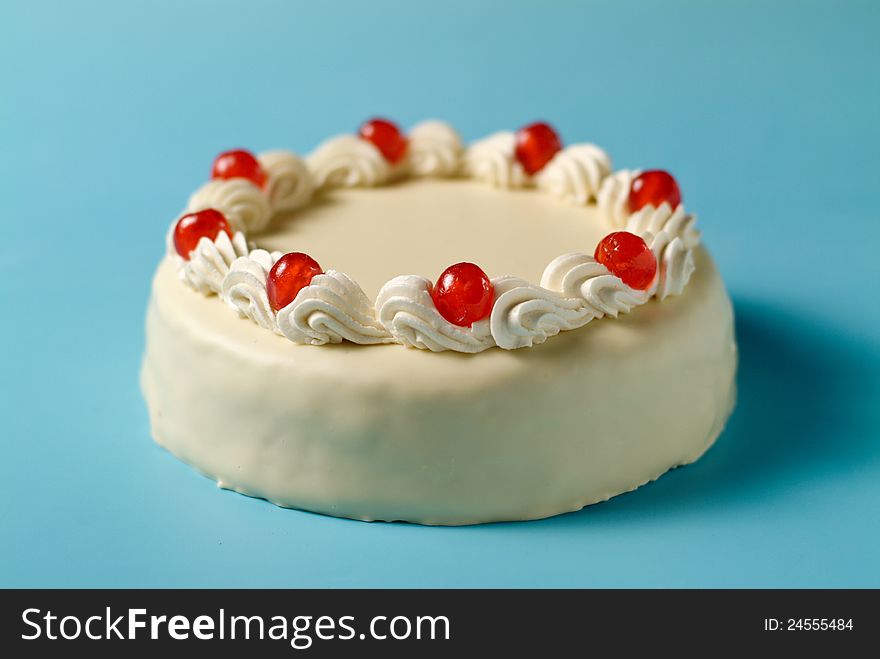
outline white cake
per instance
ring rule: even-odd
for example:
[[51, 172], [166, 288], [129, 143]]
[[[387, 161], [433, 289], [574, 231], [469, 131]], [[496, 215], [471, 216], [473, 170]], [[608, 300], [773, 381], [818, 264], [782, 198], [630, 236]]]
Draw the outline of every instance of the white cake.
[[[565, 150], [533, 177], [517, 169], [508, 138], [481, 161], [485, 141], [464, 150], [431, 123], [434, 148], [418, 143], [419, 128], [411, 131], [407, 159], [383, 166], [372, 143], [341, 138], [303, 161], [276, 155], [259, 157], [270, 178], [263, 189], [240, 178], [212, 182], [192, 199], [189, 209], [220, 208], [241, 235], [202, 240], [188, 260], [170, 250], [156, 272], [147, 320], [147, 346], [141, 378], [156, 441], [224, 487], [285, 506], [364, 520], [403, 520], [428, 524], [459, 524], [540, 518], [578, 509], [652, 481], [670, 468], [697, 460], [717, 438], [733, 406], [736, 357], [731, 306], [717, 271], [682, 208], [647, 208], [635, 216], [621, 209], [620, 197], [634, 173], [611, 174], [596, 152], [556, 181], [547, 181]], [[478, 263], [495, 285], [492, 315], [470, 327], [444, 328], [435, 310], [410, 305], [387, 292], [389, 280], [413, 286], [458, 261]], [[642, 236], [658, 258], [657, 276], [647, 291], [633, 291], [617, 280], [610, 293], [570, 274], [600, 267], [589, 256], [602, 238], [623, 226]], [[286, 307], [275, 313], [260, 289], [281, 252], [307, 252], [326, 269]], [[390, 321], [389, 308], [414, 310], [426, 327]], [[288, 188], [279, 188], [277, 162], [287, 163]], [[351, 282], [364, 296], [334, 287], [338, 281]], [[265, 200], [245, 203], [239, 189]], [[533, 298], [540, 298], [542, 312], [535, 315]], [[245, 232], [265, 253], [243, 241]], [[336, 159], [326, 166], [327, 148]]]

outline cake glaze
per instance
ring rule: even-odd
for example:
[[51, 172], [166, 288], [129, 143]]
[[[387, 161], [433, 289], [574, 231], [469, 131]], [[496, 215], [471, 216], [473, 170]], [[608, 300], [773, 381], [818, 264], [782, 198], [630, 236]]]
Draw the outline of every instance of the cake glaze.
[[[226, 487], [287, 506], [361, 519], [405, 520], [431, 524], [459, 524], [542, 517], [576, 509], [639, 486], [675, 466], [696, 460], [714, 440], [733, 406], [736, 353], [729, 300], [706, 251], [694, 250], [694, 275], [680, 296], [646, 303], [630, 315], [565, 334], [538, 348], [514, 352], [492, 348], [477, 356], [407, 350], [392, 345], [360, 346], [344, 343], [316, 349], [289, 342], [180, 284], [170, 258], [158, 268], [148, 314], [148, 339], [142, 379], [156, 438], [161, 444]], [[355, 274], [367, 297], [374, 300], [382, 284], [403, 271], [435, 274], [455, 257], [478, 261], [489, 271], [538, 281], [545, 265], [560, 253], [591, 249], [613, 227], [593, 206], [574, 207], [529, 190], [499, 191], [466, 180], [400, 183], [376, 190], [336, 190], [307, 208], [268, 225], [259, 242], [268, 250], [306, 250], [330, 267]]]

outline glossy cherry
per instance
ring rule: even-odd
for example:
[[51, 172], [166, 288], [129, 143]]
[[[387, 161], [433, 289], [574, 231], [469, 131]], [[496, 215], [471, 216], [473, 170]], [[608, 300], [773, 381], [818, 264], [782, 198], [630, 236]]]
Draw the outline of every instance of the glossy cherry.
[[295, 252], [283, 255], [272, 267], [267, 277], [267, 293], [271, 308], [276, 312], [290, 304], [296, 297], [300, 290], [310, 284], [313, 277], [323, 272], [319, 264], [311, 257], [303, 253]]
[[470, 327], [475, 322], [487, 317], [491, 312], [494, 295], [494, 287], [485, 272], [474, 263], [462, 262], [448, 267], [440, 276], [431, 293], [435, 306], [440, 314], [452, 324], [463, 327]]
[[396, 124], [385, 119], [375, 118], [361, 124], [358, 135], [363, 139], [372, 143], [382, 154], [385, 159], [392, 164], [398, 163], [405, 156], [407, 149], [407, 139]]
[[529, 175], [533, 175], [542, 169], [562, 148], [562, 143], [557, 133], [549, 124], [542, 122], [537, 122], [519, 129], [516, 134], [515, 156]]
[[190, 254], [197, 246], [202, 237], [206, 237], [213, 241], [221, 232], [225, 232], [232, 239], [232, 232], [226, 218], [220, 211], [213, 209], [205, 209], [201, 211], [185, 214], [178, 220], [173, 233], [173, 240], [175, 249], [180, 256], [187, 260], [190, 258]]
[[249, 180], [261, 189], [266, 184], [267, 176], [256, 157], [249, 151], [239, 149], [224, 152], [218, 155], [213, 164], [211, 175], [213, 179], [221, 179], [244, 178]]
[[595, 250], [594, 258], [625, 283], [632, 288], [644, 291], [650, 287], [656, 277], [658, 265], [654, 254], [642, 238], [629, 232], [619, 231], [608, 235], [600, 241]]
[[649, 204], [657, 208], [663, 203], [668, 203], [673, 210], [681, 203], [681, 195], [679, 187], [673, 176], [664, 170], [649, 170], [642, 173], [632, 181], [628, 201], [629, 212], [634, 213]]

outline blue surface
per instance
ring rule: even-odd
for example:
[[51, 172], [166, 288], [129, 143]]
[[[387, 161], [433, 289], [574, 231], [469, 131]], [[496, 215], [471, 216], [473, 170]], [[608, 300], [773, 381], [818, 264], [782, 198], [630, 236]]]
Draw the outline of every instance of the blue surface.
[[[9, 2], [0, 6], [0, 299], [1, 415], [0, 586], [880, 586], [880, 345], [878, 190], [880, 19], [877, 3], [556, 3], [539, 10], [536, 3], [343, 3], [119, 3]], [[470, 139], [540, 117], [552, 120], [569, 140], [591, 139], [607, 147], [619, 166], [665, 166], [677, 175], [734, 297], [742, 356], [739, 406], [720, 442], [704, 459], [630, 495], [572, 514], [538, 522], [449, 529], [353, 522], [286, 510], [219, 489], [152, 443], [138, 384], [145, 304], [168, 222], [203, 178], [215, 152], [231, 146], [304, 150], [378, 112], [407, 124], [432, 115], [450, 120]]]

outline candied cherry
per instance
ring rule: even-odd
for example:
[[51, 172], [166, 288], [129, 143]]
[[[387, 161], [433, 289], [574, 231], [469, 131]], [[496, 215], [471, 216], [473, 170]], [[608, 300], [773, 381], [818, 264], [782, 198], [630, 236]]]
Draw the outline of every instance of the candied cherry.
[[249, 151], [238, 149], [224, 152], [218, 155], [213, 164], [211, 178], [219, 179], [245, 178], [261, 188], [265, 185], [267, 178], [266, 174], [256, 157]]
[[662, 203], [668, 203], [673, 210], [681, 203], [681, 195], [679, 187], [673, 176], [664, 170], [649, 170], [642, 173], [632, 180], [628, 201], [629, 212], [633, 213], [650, 204], [657, 209]]
[[358, 135], [363, 139], [373, 144], [382, 154], [385, 159], [392, 164], [396, 164], [405, 156], [407, 149], [407, 139], [396, 124], [385, 119], [375, 118], [361, 124]]
[[485, 272], [474, 263], [462, 262], [453, 265], [444, 270], [430, 294], [438, 311], [449, 323], [463, 327], [471, 327], [474, 322], [486, 318], [491, 312], [494, 295], [494, 287]]
[[225, 232], [232, 239], [232, 232], [226, 218], [220, 211], [213, 209], [206, 209], [183, 215], [176, 224], [173, 235], [174, 248], [183, 259], [189, 260], [191, 252], [195, 249], [202, 238], [206, 237], [213, 241], [221, 232]]
[[527, 174], [533, 175], [542, 169], [562, 148], [562, 143], [557, 133], [549, 124], [542, 122], [537, 122], [519, 129], [516, 133], [515, 157], [520, 162]]
[[271, 308], [276, 312], [290, 304], [296, 297], [300, 290], [310, 284], [313, 277], [323, 272], [319, 264], [311, 257], [303, 253], [295, 252], [283, 255], [272, 267], [267, 277], [267, 293]]
[[658, 267], [656, 257], [642, 238], [634, 234], [624, 231], [618, 231], [608, 235], [600, 241], [595, 250], [594, 258], [630, 287], [639, 290], [645, 290], [649, 288], [655, 279]]

